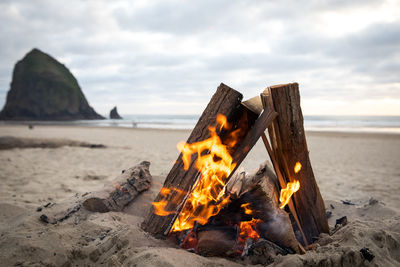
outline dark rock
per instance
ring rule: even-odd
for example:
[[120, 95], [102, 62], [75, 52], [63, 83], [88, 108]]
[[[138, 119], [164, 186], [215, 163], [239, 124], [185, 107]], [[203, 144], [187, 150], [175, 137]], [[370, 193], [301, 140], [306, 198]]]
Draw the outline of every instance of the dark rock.
[[92, 119], [105, 119], [101, 115], [97, 114], [92, 107], [90, 107], [76, 79], [67, 68], [49, 55], [37, 49], [33, 49], [21, 60], [17, 62], [14, 68], [10, 91], [8, 91], [6, 103], [3, 109], [0, 113], [0, 120], [69, 120]]
[[116, 105], [110, 112], [110, 119], [122, 119], [122, 117], [118, 114]]
[[360, 251], [363, 257], [370, 262], [372, 261], [375, 256], [372, 254], [373, 253], [369, 250], [370, 249], [365, 247], [360, 250]]
[[48, 217], [44, 214], [43, 213], [40, 217], [40, 220], [46, 223], [49, 223], [50, 221]]
[[350, 201], [346, 200], [341, 200], [341, 202], [345, 205], [356, 205]]
[[89, 148], [105, 148], [105, 145], [101, 144], [90, 144]]
[[347, 216], [344, 216], [336, 220], [336, 222], [335, 227], [340, 224], [340, 225], [344, 226], [347, 225]]

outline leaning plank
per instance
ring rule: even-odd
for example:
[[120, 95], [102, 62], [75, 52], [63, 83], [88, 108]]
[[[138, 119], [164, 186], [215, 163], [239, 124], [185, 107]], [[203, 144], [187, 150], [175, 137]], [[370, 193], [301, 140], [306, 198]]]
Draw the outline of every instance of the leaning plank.
[[117, 177], [112, 184], [107, 185], [103, 190], [96, 192], [90, 193], [86, 196], [82, 204], [87, 210], [95, 212], [121, 211], [126, 206], [132, 202], [140, 193], [150, 188], [152, 177], [149, 171], [150, 162], [144, 161], [139, 164], [122, 172], [122, 174]]
[[270, 125], [273, 121], [277, 115], [277, 113], [271, 109], [269, 110], [264, 110], [264, 111], [257, 120], [252, 128], [241, 143], [239, 148], [235, 152], [232, 157], [234, 162], [237, 164], [235, 168], [232, 173], [238, 168], [249, 152], [257, 142], [264, 132]]
[[[300, 105], [300, 95], [297, 83], [291, 83], [269, 87], [264, 93], [268, 94], [272, 105], [279, 115], [278, 116], [269, 131], [273, 152], [282, 174], [286, 182], [291, 182], [295, 179], [300, 180], [300, 189], [292, 197], [298, 218], [308, 243], [312, 243], [312, 238], [317, 236], [321, 233], [328, 233], [329, 229], [323, 200], [316, 182], [310, 161], [303, 123], [303, 117]], [[296, 174], [293, 168], [297, 162], [302, 163], [302, 168], [300, 172]]]
[[[286, 188], [287, 185], [285, 181], [279, 168], [279, 164], [275, 158], [275, 156], [270, 145], [266, 136], [265, 131], [262, 135], [262, 139], [269, 155], [274, 167], [275, 172], [277, 176], [278, 181], [280, 185], [280, 188]], [[297, 214], [296, 210], [293, 203], [292, 199], [290, 199], [288, 205], [290, 211], [294, 219], [301, 234], [303, 241], [303, 245], [308, 245], [308, 242], [300, 223]], [[268, 104], [268, 101], [273, 101], [269, 99], [268, 95], [262, 94], [261, 95], [262, 104], [265, 110], [266, 109], [273, 109], [272, 103]], [[269, 128], [273, 129], [273, 123]]]
[[[174, 165], [165, 180], [164, 184], [164, 188], [174, 188], [171, 194], [166, 195], [160, 192], [156, 198], [155, 202], [165, 201], [166, 205], [164, 209], [172, 212], [172, 214], [165, 216], [160, 216], [154, 213], [154, 207], [151, 207], [141, 226], [144, 230], [158, 237], [165, 237], [169, 232], [171, 226], [185, 201], [185, 198], [196, 182], [199, 173], [194, 164], [197, 158], [197, 154], [193, 154], [188, 170], [184, 170], [184, 165], [182, 159], [182, 154], [180, 154]], [[232, 131], [241, 127], [241, 133], [237, 145], [233, 147], [231, 153], [235, 151], [242, 140], [254, 123], [258, 115], [253, 113], [241, 104], [242, 94], [229, 87], [224, 84], [221, 84], [207, 106], [186, 142], [190, 144], [195, 142], [204, 140], [210, 137], [208, 127], [214, 125], [218, 114], [223, 114], [232, 125]], [[228, 133], [223, 131], [218, 133], [223, 142]]]

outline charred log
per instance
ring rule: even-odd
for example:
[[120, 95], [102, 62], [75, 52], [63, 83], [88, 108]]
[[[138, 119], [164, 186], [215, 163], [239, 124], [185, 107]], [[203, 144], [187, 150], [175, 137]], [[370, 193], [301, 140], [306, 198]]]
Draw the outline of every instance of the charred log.
[[287, 213], [279, 208], [279, 191], [276, 177], [267, 165], [262, 165], [258, 171], [253, 174], [246, 175], [244, 184], [251, 184], [242, 194], [239, 198], [240, 202], [245, 204], [248, 203], [247, 210], [252, 210], [251, 216], [256, 219], [260, 219], [262, 221], [257, 224], [257, 229], [260, 234], [260, 236], [273, 242], [280, 246], [290, 248], [299, 253], [300, 251], [298, 242], [295, 237], [290, 219]]
[[238, 228], [235, 226], [212, 226], [208, 225], [197, 230], [197, 242], [196, 251], [200, 254], [204, 256], [231, 256], [237, 254], [237, 250]]

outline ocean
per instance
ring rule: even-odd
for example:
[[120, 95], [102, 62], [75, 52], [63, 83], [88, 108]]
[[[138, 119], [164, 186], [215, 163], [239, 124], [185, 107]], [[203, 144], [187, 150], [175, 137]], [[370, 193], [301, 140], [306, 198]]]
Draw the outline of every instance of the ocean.
[[[304, 116], [305, 129], [309, 131], [323, 131], [346, 132], [358, 132], [381, 133], [391, 133], [400, 134], [400, 116]], [[24, 122], [24, 124], [49, 125], [68, 125], [87, 126], [110, 127], [144, 128], [167, 129], [193, 129], [200, 115], [132, 115], [122, 114], [123, 120], [109, 120], [111, 119], [101, 120], [59, 121]], [[2, 121], [1, 124], [7, 123], [8, 124], [13, 123], [20, 124], [23, 122], [6, 122]]]

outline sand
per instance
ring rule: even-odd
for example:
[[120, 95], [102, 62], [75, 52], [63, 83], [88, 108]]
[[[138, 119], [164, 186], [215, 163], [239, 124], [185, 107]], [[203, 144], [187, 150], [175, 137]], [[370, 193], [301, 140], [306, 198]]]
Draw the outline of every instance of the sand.
[[[54, 148], [19, 148], [0, 150], [0, 261], [2, 266], [20, 265], [25, 266], [95, 266], [99, 265], [112, 266], [237, 266], [252, 263], [241, 259], [207, 258], [186, 251], [171, 243], [153, 238], [141, 230], [139, 225], [177, 157], [176, 142], [187, 139], [190, 132], [182, 130], [169, 130], [79, 127], [75, 126], [37, 126], [31, 131], [27, 126], [11, 125], [0, 125], [0, 136], [53, 140], [75, 141], [99, 144], [104, 144], [107, 148], [93, 149], [87, 147], [65, 146]], [[308, 132], [307, 136], [311, 160], [318, 183], [327, 208], [332, 214], [329, 223], [333, 229], [336, 219], [347, 215], [349, 223], [331, 236], [324, 235], [318, 240], [315, 248], [304, 255], [277, 256], [274, 264], [280, 266], [318, 266], [400, 266], [400, 197], [398, 192], [400, 188], [400, 135]], [[45, 210], [62, 209], [75, 197], [90, 191], [96, 191], [115, 178], [122, 170], [133, 166], [143, 160], [151, 161], [150, 171], [153, 176], [153, 186], [123, 212], [95, 213], [83, 211], [61, 223], [54, 225], [45, 224], [38, 219]], [[259, 141], [241, 166], [251, 172], [269, 157]], [[364, 259], [359, 251], [364, 247], [368, 247], [375, 257], [371, 262]], [[356, 205], [344, 205], [341, 200], [350, 201]], [[47, 209], [42, 206], [51, 203]], [[40, 206], [43, 211], [36, 211]]]

